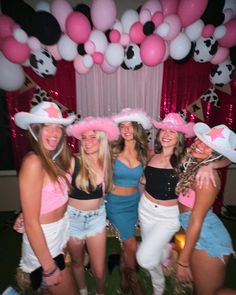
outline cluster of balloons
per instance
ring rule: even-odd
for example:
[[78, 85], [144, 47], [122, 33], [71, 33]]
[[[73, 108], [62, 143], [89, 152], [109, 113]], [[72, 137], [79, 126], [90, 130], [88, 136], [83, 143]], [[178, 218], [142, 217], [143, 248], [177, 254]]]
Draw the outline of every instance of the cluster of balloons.
[[18, 90], [24, 82], [23, 66], [29, 66], [40, 76], [45, 77], [55, 75], [57, 61], [62, 59], [73, 62], [76, 73], [85, 74], [89, 72], [94, 64], [98, 64], [105, 73], [113, 73], [121, 66], [126, 69], [135, 70], [141, 68], [143, 64], [152, 67], [164, 62], [169, 57], [173, 59], [178, 63], [183, 63], [192, 58], [199, 63], [211, 62], [214, 66], [209, 78], [213, 84], [226, 84], [232, 80], [236, 64], [236, 0], [148, 0], [136, 10], [130, 8], [122, 14], [121, 19], [117, 19], [117, 10], [114, 0], [92, 0], [91, 7], [82, 3], [73, 8], [67, 0], [54, 0], [50, 3], [41, 0], [34, 9], [22, 0], [1, 0], [0, 31], [0, 88], [7, 90]]

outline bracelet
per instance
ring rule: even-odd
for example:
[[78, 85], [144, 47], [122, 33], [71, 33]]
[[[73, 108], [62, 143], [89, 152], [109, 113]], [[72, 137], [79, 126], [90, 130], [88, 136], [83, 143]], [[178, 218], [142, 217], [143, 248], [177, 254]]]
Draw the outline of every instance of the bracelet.
[[45, 277], [49, 277], [53, 275], [56, 271], [58, 268], [58, 267], [56, 264], [55, 267], [49, 272], [44, 272], [41, 274]]
[[178, 262], [177, 264], [182, 267], [185, 268], [189, 268], [189, 265], [185, 265]]

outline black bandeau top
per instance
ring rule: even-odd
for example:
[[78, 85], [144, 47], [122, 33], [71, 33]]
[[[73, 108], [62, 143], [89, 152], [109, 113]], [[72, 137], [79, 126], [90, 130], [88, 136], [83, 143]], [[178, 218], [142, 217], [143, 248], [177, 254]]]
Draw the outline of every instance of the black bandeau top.
[[178, 182], [178, 176], [175, 170], [171, 168], [170, 169], [162, 168], [158, 168], [150, 166], [146, 166], [145, 170], [144, 171], [145, 178], [146, 180], [145, 189], [153, 198], [161, 200], [168, 200], [177, 199], [178, 196], [176, 195], [175, 190], [176, 186]]
[[75, 165], [74, 170], [72, 176], [72, 188], [69, 194], [70, 197], [76, 199], [81, 200], [85, 200], [98, 199], [103, 197], [103, 191], [102, 184], [99, 184], [93, 192], [91, 189], [90, 193], [88, 193], [76, 187], [76, 178], [78, 174], [79, 170], [79, 161], [77, 157], [74, 157], [75, 161]]

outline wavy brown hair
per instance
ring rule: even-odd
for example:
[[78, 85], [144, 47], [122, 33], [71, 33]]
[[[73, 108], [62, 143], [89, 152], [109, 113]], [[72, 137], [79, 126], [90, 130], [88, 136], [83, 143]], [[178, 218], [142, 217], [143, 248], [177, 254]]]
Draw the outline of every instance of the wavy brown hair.
[[[59, 177], [63, 177], [68, 185], [69, 183], [66, 175], [68, 172], [70, 167], [71, 157], [71, 152], [67, 144], [65, 131], [63, 127], [62, 132], [62, 137], [55, 151], [49, 151], [45, 149], [42, 143], [40, 134], [44, 124], [31, 124], [31, 128], [33, 133], [37, 137], [38, 141], [37, 142], [29, 131], [28, 134], [30, 145], [33, 152], [39, 157], [42, 162], [43, 167], [48, 175], [49, 175], [50, 179], [57, 182]], [[62, 146], [62, 150], [58, 156], [53, 161], [53, 157], [58, 151]]]
[[[178, 172], [180, 172], [180, 170], [183, 158], [185, 155], [185, 137], [183, 133], [179, 132], [177, 132], [177, 141], [173, 151], [173, 153], [170, 158], [170, 162], [173, 168]], [[154, 150], [156, 154], [160, 154], [162, 152], [163, 148], [160, 142], [160, 133], [162, 129], [158, 129], [156, 136], [156, 138], [154, 144]]]
[[[147, 135], [144, 128], [143, 128], [141, 124], [139, 124], [136, 122], [131, 122], [134, 130], [134, 140], [136, 141], [135, 145], [135, 149], [137, 153], [137, 158], [140, 162], [144, 167], [147, 163], [148, 159], [148, 153], [149, 149], [148, 144]], [[123, 151], [125, 146], [125, 142], [122, 136], [120, 135], [118, 139], [112, 143], [113, 159], [117, 158], [119, 154]]]

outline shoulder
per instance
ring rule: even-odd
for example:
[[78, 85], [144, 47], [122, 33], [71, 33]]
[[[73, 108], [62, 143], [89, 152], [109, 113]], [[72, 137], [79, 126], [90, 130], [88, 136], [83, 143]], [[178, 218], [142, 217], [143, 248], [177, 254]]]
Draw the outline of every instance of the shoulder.
[[26, 168], [31, 170], [34, 169], [42, 169], [43, 165], [42, 167], [42, 162], [40, 158], [35, 154], [31, 152], [29, 153], [24, 157], [22, 165], [23, 167], [21, 168]]
[[45, 171], [43, 167], [42, 161], [40, 159], [37, 155], [33, 153], [30, 153], [25, 156], [25, 157], [22, 164], [19, 175], [21, 180], [25, 180], [42, 179], [44, 175]]

